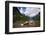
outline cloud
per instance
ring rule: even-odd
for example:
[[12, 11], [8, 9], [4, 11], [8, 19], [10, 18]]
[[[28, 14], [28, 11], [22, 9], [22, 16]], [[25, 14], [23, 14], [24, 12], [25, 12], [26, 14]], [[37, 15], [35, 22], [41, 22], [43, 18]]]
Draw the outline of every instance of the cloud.
[[25, 9], [25, 13], [23, 8], [23, 6], [20, 10], [21, 15], [22, 14], [25, 14], [25, 16], [33, 17], [37, 15], [40, 11], [40, 8], [30, 7], [26, 7]]

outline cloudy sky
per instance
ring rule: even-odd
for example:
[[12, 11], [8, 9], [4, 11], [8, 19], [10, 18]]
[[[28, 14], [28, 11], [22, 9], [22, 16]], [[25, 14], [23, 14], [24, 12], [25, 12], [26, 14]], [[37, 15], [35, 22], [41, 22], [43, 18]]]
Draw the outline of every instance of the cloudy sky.
[[33, 17], [37, 15], [40, 11], [40, 8], [30, 7], [18, 7], [19, 10], [21, 14], [25, 14], [25, 16]]

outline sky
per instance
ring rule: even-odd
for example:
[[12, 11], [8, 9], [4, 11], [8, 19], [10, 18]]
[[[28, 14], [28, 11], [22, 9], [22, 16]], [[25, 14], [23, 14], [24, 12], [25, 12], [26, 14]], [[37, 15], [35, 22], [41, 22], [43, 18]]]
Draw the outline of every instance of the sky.
[[33, 17], [37, 15], [38, 15], [39, 11], [40, 13], [40, 8], [30, 7], [20, 7], [18, 8], [21, 14], [25, 14], [25, 16]]

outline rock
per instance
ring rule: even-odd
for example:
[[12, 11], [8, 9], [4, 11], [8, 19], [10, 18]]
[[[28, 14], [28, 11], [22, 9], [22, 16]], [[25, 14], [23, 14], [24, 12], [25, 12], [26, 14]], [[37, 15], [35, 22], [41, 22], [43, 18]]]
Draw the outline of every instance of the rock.
[[24, 26], [24, 24], [21, 24], [21, 26]]
[[30, 25], [34, 26], [35, 25], [35, 21], [34, 20], [30, 20], [29, 22], [29, 26]]

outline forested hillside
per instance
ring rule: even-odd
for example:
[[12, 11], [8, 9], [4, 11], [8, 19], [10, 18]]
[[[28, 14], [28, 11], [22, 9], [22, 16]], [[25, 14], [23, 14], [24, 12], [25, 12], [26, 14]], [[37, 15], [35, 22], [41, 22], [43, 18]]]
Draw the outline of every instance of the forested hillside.
[[13, 8], [13, 19], [14, 23], [16, 21], [25, 21], [29, 19], [29, 17], [24, 15], [25, 14], [21, 14], [17, 8]]

